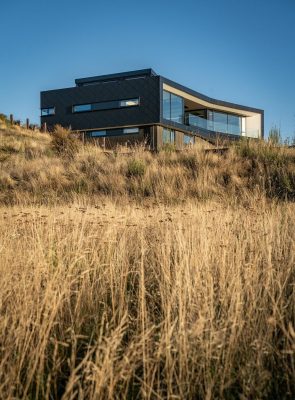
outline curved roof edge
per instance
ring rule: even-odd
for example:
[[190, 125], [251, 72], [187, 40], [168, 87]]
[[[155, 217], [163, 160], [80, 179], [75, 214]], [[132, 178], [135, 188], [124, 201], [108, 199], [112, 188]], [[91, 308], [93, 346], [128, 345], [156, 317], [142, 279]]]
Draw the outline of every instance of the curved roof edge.
[[177, 83], [177, 82], [168, 79], [162, 76], [160, 76], [162, 82], [184, 92], [185, 92], [200, 99], [213, 104], [228, 107], [256, 113], [264, 114], [264, 110], [256, 108], [233, 103], [226, 101], [215, 99], [200, 93], [196, 91]]

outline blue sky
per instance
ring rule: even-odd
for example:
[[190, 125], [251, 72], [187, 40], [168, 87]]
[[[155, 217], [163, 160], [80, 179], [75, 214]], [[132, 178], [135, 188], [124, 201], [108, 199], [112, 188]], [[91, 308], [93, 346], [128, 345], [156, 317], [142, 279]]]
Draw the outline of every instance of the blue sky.
[[214, 98], [265, 109], [265, 133], [274, 125], [280, 126], [283, 137], [293, 137], [295, 133], [295, 0], [251, 0], [171, 1], [162, 0], [138, 1], [50, 0], [17, 0], [2, 2], [0, 20], [0, 112], [8, 114], [13, 113], [15, 117], [24, 120], [27, 116], [35, 123], [39, 123], [39, 92], [43, 90], [73, 86], [76, 78], [151, 67], [160, 74]]

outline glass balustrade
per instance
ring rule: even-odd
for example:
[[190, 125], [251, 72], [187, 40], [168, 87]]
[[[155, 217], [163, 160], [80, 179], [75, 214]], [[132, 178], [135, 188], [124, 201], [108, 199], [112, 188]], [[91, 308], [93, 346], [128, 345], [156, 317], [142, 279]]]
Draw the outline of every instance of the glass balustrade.
[[231, 134], [238, 135], [255, 138], [259, 138], [259, 131], [257, 130], [243, 132], [239, 123], [235, 124], [225, 123], [218, 121], [208, 120], [189, 113], [187, 113], [185, 119], [186, 125], [193, 126], [203, 129], [221, 133]]

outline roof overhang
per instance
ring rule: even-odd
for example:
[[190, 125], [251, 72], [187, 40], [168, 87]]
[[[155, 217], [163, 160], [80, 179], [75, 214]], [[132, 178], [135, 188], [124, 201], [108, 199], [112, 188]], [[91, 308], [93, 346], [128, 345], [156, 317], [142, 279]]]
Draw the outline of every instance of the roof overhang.
[[233, 113], [238, 115], [250, 117], [259, 114], [263, 114], [263, 110], [257, 109], [252, 108], [231, 103], [210, 98], [197, 92], [191, 90], [180, 85], [165, 78], [162, 78], [163, 84], [163, 89], [183, 98], [202, 106], [206, 108], [210, 108], [215, 110], [219, 110], [225, 112]]

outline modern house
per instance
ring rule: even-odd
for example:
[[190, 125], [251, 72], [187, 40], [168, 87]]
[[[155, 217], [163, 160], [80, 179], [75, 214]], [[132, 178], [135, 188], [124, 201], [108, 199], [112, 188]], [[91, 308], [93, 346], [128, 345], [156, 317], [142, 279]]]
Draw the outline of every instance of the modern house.
[[82, 132], [85, 138], [94, 139], [100, 144], [108, 148], [121, 144], [133, 144], [143, 142], [152, 149], [159, 150], [163, 145], [172, 144], [179, 149], [190, 145], [200, 138], [213, 142], [218, 138], [238, 139], [242, 136], [253, 138], [263, 138], [264, 130], [264, 114], [263, 110], [213, 99], [156, 74], [152, 69], [141, 70], [84, 78], [75, 80], [76, 87], [45, 91], [41, 92], [41, 124], [46, 123], [48, 131], [58, 124], [77, 132]]

